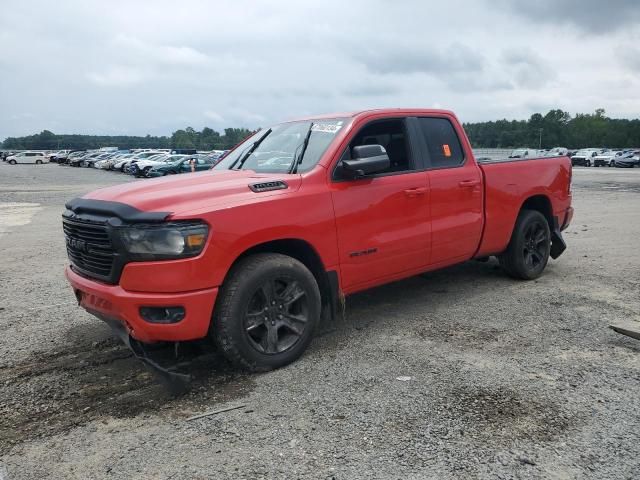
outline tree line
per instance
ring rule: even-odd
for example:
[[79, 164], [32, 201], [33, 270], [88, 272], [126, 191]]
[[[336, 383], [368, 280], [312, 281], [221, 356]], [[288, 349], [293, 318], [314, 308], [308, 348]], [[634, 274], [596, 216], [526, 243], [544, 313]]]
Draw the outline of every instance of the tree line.
[[[549, 148], [560, 146], [569, 148], [596, 147], [622, 148], [627, 147], [640, 147], [640, 119], [614, 119], [606, 116], [604, 109], [598, 109], [592, 114], [577, 114], [573, 116], [569, 113], [556, 108], [543, 115], [539, 113], [534, 114], [527, 120], [503, 120], [463, 124], [474, 148], [511, 148], [524, 146], [534, 148]], [[247, 128], [225, 128], [223, 134], [208, 127], [198, 131], [190, 127], [176, 131], [170, 136], [115, 136], [65, 135], [55, 134], [47, 130], [38, 134], [22, 137], [8, 137], [2, 144], [5, 149], [26, 149], [43, 150], [68, 149], [90, 149], [108, 146], [123, 148], [195, 148], [199, 150], [228, 150], [252, 133]]]
[[197, 131], [191, 127], [175, 131], [171, 136], [115, 136], [64, 134], [58, 134], [45, 130], [38, 134], [21, 137], [7, 137], [1, 147], [5, 149], [28, 150], [86, 149], [94, 149], [106, 146], [113, 146], [121, 149], [142, 148], [194, 148], [200, 150], [224, 150], [229, 149], [251, 134], [251, 130], [244, 128], [225, 128], [223, 134], [205, 126], [201, 131]]
[[515, 147], [548, 148], [559, 146], [570, 148], [599, 147], [617, 148], [632, 147], [640, 147], [640, 119], [615, 119], [607, 117], [604, 109], [598, 109], [592, 114], [577, 114], [572, 117], [570, 113], [557, 109], [543, 115], [539, 113], [534, 114], [527, 120], [503, 120], [473, 123], [465, 123], [464, 127], [474, 148], [511, 148]]

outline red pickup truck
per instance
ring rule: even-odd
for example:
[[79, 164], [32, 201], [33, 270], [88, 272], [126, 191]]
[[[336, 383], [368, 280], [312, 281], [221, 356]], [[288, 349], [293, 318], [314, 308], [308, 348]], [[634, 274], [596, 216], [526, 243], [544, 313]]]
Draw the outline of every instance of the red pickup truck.
[[461, 124], [450, 111], [417, 109], [385, 109], [314, 117], [283, 123], [258, 131], [239, 145], [210, 171], [135, 182], [99, 190], [68, 202], [62, 218], [70, 264], [65, 273], [82, 307], [107, 322], [136, 345], [210, 338], [231, 361], [252, 371], [278, 368], [298, 358], [306, 349], [319, 322], [335, 315], [343, 296], [389, 282], [466, 261], [497, 256], [506, 273], [518, 279], [534, 279], [542, 273], [550, 257], [557, 258], [566, 248], [560, 232], [571, 222], [571, 161], [566, 157], [477, 162]]

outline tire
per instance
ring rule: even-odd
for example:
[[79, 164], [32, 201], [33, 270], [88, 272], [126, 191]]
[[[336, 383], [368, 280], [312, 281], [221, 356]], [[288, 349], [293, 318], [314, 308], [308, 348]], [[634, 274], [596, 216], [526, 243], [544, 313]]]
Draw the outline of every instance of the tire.
[[545, 268], [549, 258], [551, 243], [550, 229], [546, 218], [540, 212], [532, 210], [522, 210], [519, 215], [509, 244], [506, 251], [499, 256], [500, 263], [505, 272], [510, 276], [517, 279], [530, 280], [540, 277]]
[[36, 162], [34, 163], [38, 164], [42, 164], [43, 163], [42, 160], [36, 160]]
[[16, 165], [17, 162], [16, 161], [12, 159], [12, 161], [11, 159], [8, 163], [12, 165]]
[[254, 372], [271, 370], [287, 365], [300, 357], [311, 341], [321, 313], [321, 297], [315, 277], [300, 261], [282, 254], [264, 253], [249, 256], [241, 260], [232, 268], [219, 293], [210, 330], [210, 334], [221, 352], [236, 366]]

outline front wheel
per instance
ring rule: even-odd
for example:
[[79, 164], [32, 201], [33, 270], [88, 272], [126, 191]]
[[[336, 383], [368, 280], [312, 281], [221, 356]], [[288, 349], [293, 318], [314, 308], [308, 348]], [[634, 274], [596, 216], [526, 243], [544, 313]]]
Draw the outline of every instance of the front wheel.
[[10, 159], [8, 163], [12, 165], [16, 165], [17, 162], [16, 161], [12, 159], [11, 161]]
[[251, 371], [266, 371], [284, 366], [298, 359], [309, 345], [320, 317], [321, 299], [318, 285], [312, 273], [299, 260], [280, 254], [264, 253], [249, 256], [239, 261], [232, 269], [219, 294], [210, 333], [223, 354], [234, 364]]
[[38, 164], [42, 164], [43, 163], [42, 160], [36, 160], [36, 162], [34, 163]]
[[544, 216], [540, 212], [532, 210], [523, 210], [519, 215], [509, 244], [506, 251], [499, 258], [500, 264], [507, 274], [518, 279], [531, 280], [539, 277], [546, 267], [550, 254], [551, 240], [549, 224]]

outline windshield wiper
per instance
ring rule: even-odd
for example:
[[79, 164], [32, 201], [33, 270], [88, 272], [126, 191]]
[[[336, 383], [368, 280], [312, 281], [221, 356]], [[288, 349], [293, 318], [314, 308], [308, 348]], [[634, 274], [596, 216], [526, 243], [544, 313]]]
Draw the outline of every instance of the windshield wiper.
[[272, 129], [268, 129], [263, 136], [262, 136], [257, 140], [244, 152], [239, 157], [228, 169], [234, 169], [234, 165], [239, 164], [236, 170], [240, 170], [248, 158], [256, 149], [260, 144], [272, 131]]
[[302, 161], [307, 148], [312, 131], [314, 124], [312, 121], [301, 145], [302, 147], [299, 155], [296, 156], [295, 154], [300, 146], [295, 150], [293, 159], [289, 169], [289, 173], [296, 173], [299, 165]]

